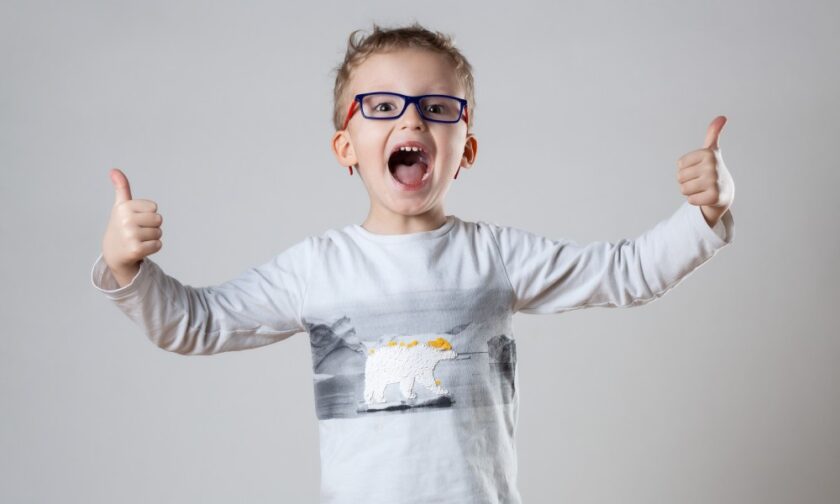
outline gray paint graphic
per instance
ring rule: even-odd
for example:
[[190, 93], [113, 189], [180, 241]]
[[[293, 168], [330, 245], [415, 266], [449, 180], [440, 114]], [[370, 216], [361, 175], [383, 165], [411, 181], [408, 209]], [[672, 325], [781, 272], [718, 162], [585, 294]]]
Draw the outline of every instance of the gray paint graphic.
[[[490, 322], [460, 324], [446, 331], [411, 334], [383, 334], [361, 339], [349, 316], [343, 316], [331, 322], [307, 323], [312, 351], [316, 412], [319, 419], [348, 418], [374, 414], [408, 413], [436, 408], [463, 408], [510, 403], [514, 396], [516, 352], [514, 340], [504, 334], [486, 334], [488, 328], [498, 324]], [[412, 365], [398, 360], [387, 363], [400, 369], [388, 369], [379, 377], [389, 383], [379, 384], [374, 397], [369, 389], [365, 396], [366, 368], [370, 351], [389, 346], [403, 357], [411, 355], [416, 348], [433, 359], [422, 364], [428, 367], [415, 372], [405, 367]], [[451, 349], [444, 347], [438, 349], [427, 347], [431, 345], [451, 345]], [[434, 350], [441, 351], [440, 360], [433, 357]], [[368, 365], [368, 381], [372, 371]], [[459, 348], [474, 350], [460, 352]]]

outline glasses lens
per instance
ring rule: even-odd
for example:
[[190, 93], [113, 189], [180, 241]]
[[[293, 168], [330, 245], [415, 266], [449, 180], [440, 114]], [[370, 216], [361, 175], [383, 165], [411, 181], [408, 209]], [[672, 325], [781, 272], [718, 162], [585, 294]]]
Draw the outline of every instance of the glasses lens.
[[424, 116], [428, 119], [440, 121], [453, 122], [459, 118], [461, 109], [461, 103], [457, 100], [450, 97], [438, 96], [429, 96], [420, 100], [420, 104]]
[[402, 111], [404, 107], [404, 99], [399, 96], [381, 93], [383, 94], [373, 94], [365, 96], [362, 100], [362, 111], [366, 117], [381, 118], [390, 118], [398, 116]]

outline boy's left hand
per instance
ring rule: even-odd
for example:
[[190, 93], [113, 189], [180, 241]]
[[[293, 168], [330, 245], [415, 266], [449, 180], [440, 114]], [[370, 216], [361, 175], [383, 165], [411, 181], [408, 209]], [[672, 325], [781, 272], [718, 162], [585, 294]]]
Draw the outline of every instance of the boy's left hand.
[[720, 152], [719, 141], [720, 132], [727, 120], [725, 116], [717, 116], [708, 127], [704, 148], [689, 152], [678, 159], [678, 166], [677, 179], [680, 185], [682, 194], [686, 196], [689, 203], [699, 206], [709, 226], [713, 227], [730, 207], [734, 199], [734, 182], [725, 165]]

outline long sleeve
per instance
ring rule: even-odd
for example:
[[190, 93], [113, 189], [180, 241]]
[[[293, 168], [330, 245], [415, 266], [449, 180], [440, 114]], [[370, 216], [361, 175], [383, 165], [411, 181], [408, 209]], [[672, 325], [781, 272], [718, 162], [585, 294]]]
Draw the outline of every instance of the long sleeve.
[[490, 224], [502, 262], [515, 296], [514, 312], [535, 313], [555, 313], [589, 307], [627, 307], [645, 304], [663, 295], [734, 239], [734, 221], [731, 208], [722, 217], [714, 230], [705, 220], [699, 207], [684, 201], [676, 212], [633, 240], [621, 239], [615, 243], [602, 241], [582, 245], [566, 239], [553, 240], [520, 229]]
[[148, 338], [155, 344], [165, 350], [185, 355], [204, 355], [255, 348], [283, 340], [296, 333], [305, 331], [301, 316], [311, 258], [309, 252], [311, 242], [307, 239], [292, 246], [260, 266], [250, 268], [235, 278], [216, 286], [198, 288], [183, 284], [165, 273], [149, 256], [141, 261], [139, 270], [130, 283], [120, 288], [100, 253], [91, 270], [91, 281], [94, 287], [103, 293], [133, 321], [141, 327]]

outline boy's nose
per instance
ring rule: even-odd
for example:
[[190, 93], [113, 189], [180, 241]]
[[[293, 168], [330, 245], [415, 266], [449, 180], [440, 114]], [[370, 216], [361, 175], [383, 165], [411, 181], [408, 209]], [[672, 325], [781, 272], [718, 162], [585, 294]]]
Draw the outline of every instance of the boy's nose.
[[425, 128], [425, 122], [420, 114], [417, 103], [414, 103], [409, 105], [403, 114], [399, 119], [401, 122], [400, 127], [418, 128], [416, 127]]

